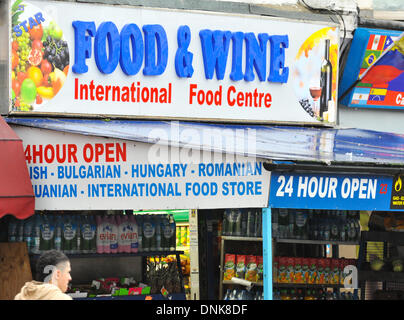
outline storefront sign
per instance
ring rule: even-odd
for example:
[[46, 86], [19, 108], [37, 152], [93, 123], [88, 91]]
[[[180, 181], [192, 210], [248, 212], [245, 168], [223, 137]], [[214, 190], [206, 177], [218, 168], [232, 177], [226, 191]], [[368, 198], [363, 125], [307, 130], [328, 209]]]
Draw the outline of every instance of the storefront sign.
[[266, 207], [268, 202], [270, 173], [263, 168], [263, 164], [255, 159], [242, 157], [213, 155], [209, 152], [199, 152], [193, 153], [188, 149], [182, 149], [123, 140], [64, 133], [41, 129], [12, 126], [23, 140], [26, 159], [35, 195], [35, 209], [40, 210], [73, 210], [128, 209], [143, 210], [166, 209], [199, 209], [222, 208]]
[[[342, 104], [352, 107], [357, 107], [391, 109], [404, 109], [404, 54], [403, 49], [399, 50], [393, 48], [391, 56], [385, 56], [383, 61], [378, 65], [373, 66], [373, 74], [366, 77], [366, 81], [360, 81], [349, 93], [342, 101]], [[402, 33], [402, 31], [374, 29], [358, 28], [355, 33], [346, 64], [341, 82], [340, 91], [342, 95], [367, 69], [373, 65], [386, 49], [396, 41]]]
[[44, 1], [16, 1], [12, 7], [13, 22], [11, 36], [12, 55], [10, 63], [13, 88], [10, 113], [57, 114], [75, 114], [156, 118], [275, 122], [334, 124], [337, 110], [336, 96], [338, 65], [338, 28], [320, 24], [267, 18], [259, 16], [140, 8]]
[[391, 209], [397, 209], [404, 210], [404, 176], [400, 175], [398, 175], [394, 177], [392, 184], [392, 190], [391, 201], [390, 205]]
[[362, 210], [380, 210], [401, 209], [404, 207], [390, 206], [390, 202], [392, 198], [394, 186], [392, 177], [386, 176], [331, 174], [287, 174], [276, 172], [272, 172], [271, 178], [270, 199], [269, 203], [271, 207], [285, 208], [318, 209]]

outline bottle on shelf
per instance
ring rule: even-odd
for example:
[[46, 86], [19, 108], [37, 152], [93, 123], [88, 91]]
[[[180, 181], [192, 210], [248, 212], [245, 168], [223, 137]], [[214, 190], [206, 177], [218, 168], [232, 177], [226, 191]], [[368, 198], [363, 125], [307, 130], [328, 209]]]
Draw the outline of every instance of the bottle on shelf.
[[332, 101], [332, 65], [329, 58], [330, 46], [330, 40], [326, 38], [325, 43], [325, 52], [323, 61], [321, 66], [320, 85], [322, 89], [320, 99], [320, 117], [324, 119], [324, 120], [328, 120], [327, 115], [328, 117], [328, 104], [331, 99]]

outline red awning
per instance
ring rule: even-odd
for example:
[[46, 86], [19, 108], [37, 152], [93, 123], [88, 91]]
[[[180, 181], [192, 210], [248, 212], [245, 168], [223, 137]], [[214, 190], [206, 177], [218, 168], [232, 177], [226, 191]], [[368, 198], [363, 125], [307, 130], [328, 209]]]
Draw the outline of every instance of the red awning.
[[0, 115], [0, 218], [7, 214], [11, 214], [20, 219], [25, 219], [34, 214], [35, 204], [35, 200], [33, 190], [26, 163], [22, 141]]

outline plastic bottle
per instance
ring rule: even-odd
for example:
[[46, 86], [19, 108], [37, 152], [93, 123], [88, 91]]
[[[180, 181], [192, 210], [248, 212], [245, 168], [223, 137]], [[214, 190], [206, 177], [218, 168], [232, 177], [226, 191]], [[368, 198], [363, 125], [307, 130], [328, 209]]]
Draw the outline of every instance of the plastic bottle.
[[292, 239], [294, 239], [295, 238], [294, 227], [296, 215], [296, 211], [292, 212], [289, 211], [289, 224], [287, 232], [287, 238]]
[[260, 209], [256, 209], [255, 229], [255, 236], [258, 237], [262, 237], [262, 210]]
[[113, 253], [117, 253], [118, 251], [118, 228], [116, 220], [114, 215], [111, 215], [109, 219], [110, 221], [111, 230], [110, 237], [110, 252]]
[[80, 252], [85, 253], [90, 253], [91, 251], [91, 243], [93, 235], [92, 232], [92, 227], [88, 215], [83, 215], [85, 216], [81, 216], [80, 235], [81, 240], [80, 241]]
[[254, 237], [255, 225], [255, 213], [252, 208], [251, 210], [250, 208], [248, 209], [247, 210], [247, 237]]
[[17, 234], [17, 225], [18, 221], [12, 216], [10, 216], [8, 227], [8, 242], [16, 242]]
[[247, 235], [247, 221], [248, 219], [247, 212], [244, 208], [244, 210], [240, 210], [241, 212], [241, 236], [246, 237]]
[[96, 223], [97, 232], [96, 243], [96, 252], [100, 254], [103, 253], [104, 253], [104, 245], [105, 241], [104, 237], [105, 237], [103, 230], [103, 217], [99, 215], [97, 215], [95, 219]]
[[16, 241], [19, 242], [23, 242], [24, 238], [24, 220], [17, 220], [17, 230]]
[[169, 251], [170, 242], [171, 238], [171, 230], [169, 222], [169, 216], [167, 215], [163, 215], [160, 221], [161, 225], [160, 224], [161, 234], [161, 250], [164, 251]]
[[33, 242], [32, 253], [35, 254], [39, 254], [40, 252], [40, 232], [41, 218], [39, 214], [36, 214], [34, 218], [33, 231]]
[[96, 237], [96, 233], [97, 227], [94, 216], [92, 215], [89, 216], [89, 221], [91, 228], [91, 235], [92, 235], [90, 243], [90, 253], [95, 253], [97, 252]]
[[278, 209], [274, 208], [271, 213], [272, 213], [272, 236], [273, 238], [277, 238], [279, 237], [278, 228]]
[[[233, 235], [239, 237], [241, 236], [241, 229], [242, 231], [241, 224], [241, 211], [237, 209], [233, 209], [231, 215], [232, 213], [232, 217], [234, 225], [234, 231]], [[254, 227], [255, 229], [255, 226]]]
[[124, 219], [126, 219], [126, 215], [119, 215], [116, 217], [116, 221], [118, 228], [118, 253], [123, 253], [124, 251], [125, 242], [126, 232], [126, 227]]
[[54, 246], [55, 250], [62, 251], [62, 220], [60, 215], [57, 215], [55, 219], [55, 229]]
[[138, 243], [138, 252], [143, 252], [143, 221], [141, 215], [137, 215], [135, 216], [134, 217], [135, 221], [136, 221], [137, 227], [138, 233], [137, 231]]
[[24, 242], [26, 242], [28, 253], [31, 253], [32, 251], [33, 243], [33, 239], [32, 235], [33, 231], [33, 218], [31, 215], [31, 217], [25, 220], [24, 223], [24, 227], [23, 231], [24, 237]]
[[169, 221], [171, 232], [170, 246], [169, 247], [170, 251], [175, 251], [176, 249], [176, 223], [173, 215], [171, 213], [169, 217]]
[[132, 233], [130, 239], [130, 252], [133, 253], [137, 253], [138, 251], [138, 226], [135, 218], [133, 214], [131, 214], [128, 216], [129, 224], [130, 224], [132, 229]]
[[40, 229], [40, 250], [43, 251], [47, 251], [53, 249], [54, 235], [54, 226], [52, 222], [52, 218], [49, 215], [45, 214], [42, 219], [42, 223]]
[[161, 242], [161, 215], [155, 215], [154, 219], [156, 243], [156, 250], [158, 251], [162, 251]]

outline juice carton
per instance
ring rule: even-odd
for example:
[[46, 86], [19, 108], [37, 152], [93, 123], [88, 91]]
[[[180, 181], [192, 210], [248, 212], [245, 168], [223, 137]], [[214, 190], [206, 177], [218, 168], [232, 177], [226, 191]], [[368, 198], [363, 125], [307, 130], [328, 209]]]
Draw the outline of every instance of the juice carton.
[[273, 282], [277, 283], [278, 281], [279, 264], [279, 257], [274, 257], [273, 262], [273, 267], [272, 269], [273, 273], [272, 278], [273, 276]]
[[263, 256], [257, 256], [257, 268], [258, 272], [257, 277], [257, 281], [263, 281]]
[[329, 284], [330, 283], [331, 273], [331, 258], [325, 258], [324, 265], [324, 280], [325, 284]]
[[295, 262], [294, 267], [294, 283], [304, 283], [303, 273], [302, 268], [302, 258], [295, 258], [294, 261]]
[[287, 260], [287, 268], [286, 283], [294, 283], [294, 262], [295, 262], [293, 257], [288, 257]]
[[278, 262], [279, 260], [278, 269], [278, 283], [287, 283], [287, 258], [283, 257], [279, 257]]
[[303, 279], [303, 283], [309, 283], [310, 273], [310, 265], [309, 263], [310, 259], [308, 258], [302, 258], [302, 269]]
[[340, 260], [338, 259], [333, 258], [332, 260], [331, 258], [331, 274], [329, 283], [332, 284], [339, 284], [340, 282]]
[[251, 255], [247, 255], [246, 260], [246, 269], [245, 280], [251, 281], [252, 282], [256, 282], [257, 278], [257, 273], [258, 273], [256, 256]]
[[309, 276], [308, 283], [311, 284], [316, 284], [318, 281], [318, 259], [314, 258], [309, 258]]
[[236, 267], [236, 277], [238, 278], [245, 279], [246, 263], [246, 256], [244, 255], [237, 255], [236, 258], [237, 262]]
[[236, 270], [235, 267], [236, 263], [234, 254], [227, 254], [225, 255], [224, 274], [224, 280], [231, 280], [235, 275]]
[[319, 284], [324, 284], [326, 283], [325, 274], [325, 259], [321, 258], [319, 258], [317, 264], [317, 279], [316, 283]]

